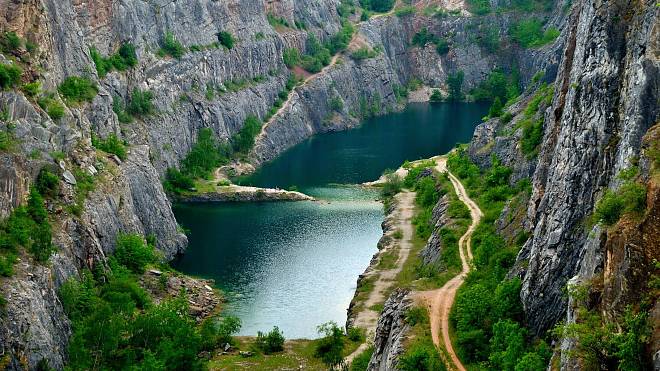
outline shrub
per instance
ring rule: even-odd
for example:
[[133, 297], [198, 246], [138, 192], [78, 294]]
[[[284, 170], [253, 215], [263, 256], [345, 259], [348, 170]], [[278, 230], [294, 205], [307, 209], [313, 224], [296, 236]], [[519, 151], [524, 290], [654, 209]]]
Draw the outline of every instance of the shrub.
[[537, 147], [541, 144], [543, 136], [543, 119], [542, 117], [537, 120], [526, 120], [521, 123], [523, 130], [522, 136], [520, 141], [521, 145], [522, 152], [527, 155], [531, 156], [535, 155]]
[[489, 0], [469, 0], [467, 1], [470, 12], [476, 15], [483, 15], [488, 13], [491, 11], [490, 2]]
[[449, 51], [449, 45], [446, 39], [442, 38], [438, 38], [436, 42], [436, 51], [440, 56], [446, 55]]
[[364, 330], [361, 329], [357, 327], [352, 327], [348, 329], [347, 335], [348, 339], [354, 342], [360, 342], [364, 341], [365, 337]]
[[429, 101], [433, 103], [441, 102], [443, 101], [443, 97], [441, 91], [438, 89], [433, 89], [432, 93], [429, 98]]
[[431, 345], [420, 342], [416, 342], [401, 356], [398, 365], [398, 369], [405, 371], [439, 371], [446, 370], [440, 359], [440, 356], [435, 348]]
[[417, 9], [413, 6], [409, 5], [408, 6], [404, 6], [399, 8], [395, 10], [395, 15], [398, 17], [404, 17], [415, 14], [416, 10]]
[[362, 47], [355, 51], [351, 53], [351, 58], [358, 61], [373, 58], [377, 56], [378, 52], [369, 48], [369, 47], [364, 46], [366, 47]]
[[49, 117], [55, 121], [60, 120], [64, 116], [65, 112], [65, 107], [60, 101], [56, 99], [55, 95], [51, 93], [45, 95], [40, 97], [37, 102], [42, 109], [45, 110]]
[[98, 75], [102, 78], [109, 72], [113, 70], [123, 71], [136, 66], [138, 61], [134, 45], [130, 43], [123, 43], [120, 47], [117, 52], [107, 57], [103, 57], [94, 46], [90, 48], [90, 55], [95, 64]]
[[167, 31], [164, 37], [161, 41], [161, 48], [158, 53], [162, 55], [167, 55], [174, 58], [179, 59], [182, 57], [185, 52], [185, 49], [181, 43], [175, 38], [173, 33]]
[[489, 111], [488, 116], [492, 118], [499, 117], [501, 116], [503, 108], [503, 105], [499, 97], [496, 97], [493, 103], [489, 109]]
[[386, 199], [392, 197], [401, 191], [403, 187], [403, 181], [398, 175], [394, 173], [390, 173], [385, 175], [386, 180], [381, 189], [380, 194], [381, 198]]
[[6, 53], [13, 53], [18, 51], [22, 44], [22, 40], [15, 32], [11, 31], [12, 32], [5, 32], [0, 39], [0, 50]]
[[601, 222], [606, 225], [612, 225], [616, 223], [624, 213], [630, 213], [635, 212], [639, 213], [643, 212], [646, 206], [646, 189], [642, 184], [630, 181], [625, 183], [616, 191], [608, 190], [598, 202], [595, 209], [594, 215], [597, 221]]
[[182, 173], [178, 170], [173, 168], [169, 168], [166, 173], [166, 179], [164, 182], [164, 189], [169, 193], [180, 194], [184, 192], [184, 191], [188, 191], [194, 188], [194, 183], [193, 178], [189, 176]]
[[300, 51], [299, 53], [298, 49], [292, 48], [286, 48], [283, 54], [283, 60], [285, 64], [288, 68], [292, 68], [299, 64], [300, 64], [301, 60]]
[[93, 135], [92, 138], [92, 145], [96, 148], [105, 152], [110, 153], [115, 155], [122, 160], [126, 160], [127, 156], [126, 144], [118, 138], [116, 134], [113, 133], [105, 139], [99, 138]]
[[22, 69], [15, 65], [9, 65], [0, 63], [0, 89], [6, 89], [15, 87], [20, 80], [22, 73]]
[[125, 106], [122, 101], [120, 97], [116, 96], [113, 99], [113, 111], [117, 116], [119, 122], [126, 124], [133, 122], [133, 118], [126, 110]]
[[148, 264], [156, 262], [157, 258], [154, 250], [154, 246], [145, 243], [144, 239], [140, 236], [136, 234], [120, 234], [117, 238], [114, 256], [120, 264], [124, 266], [133, 272], [139, 274], [143, 273]]
[[154, 113], [155, 109], [152, 102], [153, 98], [153, 93], [150, 91], [142, 91], [139, 89], [135, 88], [132, 93], [131, 98], [126, 110], [130, 115], [141, 117], [150, 115]]
[[339, 112], [343, 111], [344, 105], [342, 98], [338, 96], [334, 96], [330, 101], [330, 108], [334, 111]]
[[417, 306], [408, 309], [405, 314], [405, 320], [410, 326], [414, 326], [418, 324], [424, 324], [429, 322], [428, 312], [425, 308]]
[[426, 28], [423, 28], [413, 36], [412, 40], [412, 44], [419, 47], [424, 47], [426, 44], [431, 43], [436, 43], [438, 39], [437, 36], [436, 36], [429, 32], [428, 28], [424, 27]]
[[276, 325], [271, 331], [266, 334], [259, 331], [256, 338], [255, 343], [256, 347], [266, 354], [270, 354], [284, 350], [284, 343], [285, 339], [282, 333]]
[[217, 34], [218, 39], [219, 43], [228, 49], [232, 49], [235, 43], [235, 39], [231, 33], [224, 31], [222, 31]]
[[74, 103], [91, 102], [98, 93], [98, 88], [95, 83], [86, 77], [71, 76], [67, 78], [59, 85], [58, 90], [63, 97], [68, 101]]
[[325, 364], [331, 367], [338, 365], [343, 361], [343, 357], [342, 353], [344, 345], [344, 335], [342, 329], [334, 322], [328, 322], [317, 327], [319, 333], [325, 336], [319, 339], [316, 345], [315, 352], [316, 357], [321, 358]]
[[30, 97], [34, 97], [38, 95], [40, 92], [41, 84], [38, 80], [34, 82], [28, 83], [23, 85], [22, 89], [26, 96]]
[[35, 187], [41, 195], [49, 197], [57, 197], [59, 190], [59, 177], [47, 168], [42, 168], [38, 175], [35, 183]]
[[510, 26], [509, 33], [513, 41], [517, 42], [521, 46], [525, 48], [542, 46], [552, 42], [559, 36], [560, 32], [555, 28], [551, 27], [543, 31], [543, 25], [541, 21], [534, 18], [530, 18], [514, 23]]

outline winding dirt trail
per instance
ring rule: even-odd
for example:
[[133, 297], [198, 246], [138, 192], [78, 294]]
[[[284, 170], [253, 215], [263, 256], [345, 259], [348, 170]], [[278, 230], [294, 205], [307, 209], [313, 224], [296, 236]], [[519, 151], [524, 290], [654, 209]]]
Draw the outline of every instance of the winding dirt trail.
[[[446, 167], [446, 158], [436, 159], [437, 165], [436, 169], [440, 172], [446, 172], [459, 198], [470, 210], [472, 222], [468, 229], [459, 241], [459, 251], [462, 264], [462, 271], [438, 290], [427, 291], [417, 293], [416, 298], [426, 304], [429, 311], [432, 340], [437, 347], [444, 346], [449, 359], [445, 360], [449, 365], [451, 369], [462, 371], [466, 369], [456, 354], [449, 335], [449, 314], [454, 302], [458, 288], [462, 285], [471, 267], [472, 256], [471, 245], [471, 237], [480, 221], [483, 214], [475, 202], [470, 199], [463, 185]], [[442, 344], [440, 338], [442, 336]]]

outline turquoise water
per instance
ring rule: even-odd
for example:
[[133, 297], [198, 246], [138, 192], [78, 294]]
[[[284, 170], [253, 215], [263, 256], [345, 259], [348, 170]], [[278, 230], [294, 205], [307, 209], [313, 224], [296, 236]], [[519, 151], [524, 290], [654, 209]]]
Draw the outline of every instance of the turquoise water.
[[279, 325], [287, 338], [313, 338], [317, 336], [316, 325], [332, 320], [342, 325], [346, 318], [346, 310], [354, 293], [357, 278], [368, 265], [381, 235], [382, 205], [375, 201], [377, 193], [349, 185], [377, 179], [385, 169], [397, 167], [406, 160], [425, 158], [447, 152], [458, 142], [467, 142], [488, 106], [478, 104], [413, 104], [403, 112], [368, 120], [358, 128], [348, 131], [318, 135], [290, 149], [275, 160], [264, 165], [256, 174], [240, 182], [256, 186], [287, 188], [293, 186], [323, 201], [317, 202], [289, 202], [236, 204], [177, 204], [174, 209], [178, 222], [191, 231], [188, 251], [173, 265], [184, 273], [215, 279], [217, 286], [226, 292], [228, 301], [224, 312], [239, 316], [243, 323], [241, 335], [252, 335]]

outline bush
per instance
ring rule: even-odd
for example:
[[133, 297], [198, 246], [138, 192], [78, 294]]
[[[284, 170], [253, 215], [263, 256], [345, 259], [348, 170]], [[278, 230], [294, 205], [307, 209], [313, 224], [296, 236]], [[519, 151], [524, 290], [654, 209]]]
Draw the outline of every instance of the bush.
[[22, 70], [20, 67], [13, 65], [9, 65], [0, 63], [0, 89], [6, 89], [15, 87], [20, 80], [22, 74]]
[[115, 155], [122, 160], [125, 160], [127, 157], [127, 151], [124, 142], [119, 139], [115, 134], [111, 134], [105, 139], [99, 138], [93, 135], [92, 138], [92, 145], [96, 148], [105, 152], [110, 153]]
[[147, 265], [157, 261], [156, 255], [154, 250], [154, 246], [145, 243], [144, 239], [140, 236], [136, 234], [120, 234], [117, 238], [114, 256], [117, 260], [119, 264], [123, 265], [134, 273], [140, 274], [143, 273]]
[[338, 112], [342, 112], [344, 107], [344, 104], [342, 98], [338, 96], [334, 96], [329, 102], [330, 108], [334, 111]]
[[405, 371], [442, 371], [447, 370], [441, 360], [440, 356], [435, 347], [430, 344], [420, 343], [422, 342], [416, 342], [399, 358], [398, 369]]
[[377, 56], [378, 52], [369, 48], [369, 47], [364, 46], [366, 47], [362, 47], [355, 51], [351, 53], [351, 58], [358, 61], [373, 58]]
[[126, 110], [125, 106], [120, 97], [116, 96], [113, 99], [113, 111], [117, 116], [119, 122], [126, 124], [133, 122], [133, 118]]
[[46, 168], [42, 168], [37, 177], [35, 184], [35, 186], [39, 193], [44, 196], [53, 198], [57, 196], [59, 192], [59, 177], [48, 169]]
[[224, 46], [228, 49], [232, 49], [235, 43], [235, 40], [231, 33], [224, 31], [222, 31], [217, 34], [219, 43]]
[[174, 36], [174, 34], [168, 31], [165, 35], [161, 42], [161, 48], [159, 51], [159, 55], [167, 55], [174, 58], [179, 59], [182, 57], [185, 52], [185, 48], [183, 46]]
[[34, 97], [38, 95], [40, 92], [41, 84], [38, 80], [34, 82], [28, 83], [23, 85], [22, 89], [26, 96], [30, 97]]
[[0, 49], [4, 52], [9, 53], [13, 53], [17, 51], [22, 45], [22, 40], [15, 32], [11, 31], [12, 32], [5, 32], [0, 41]]
[[325, 336], [320, 339], [317, 342], [315, 350], [315, 356], [322, 359], [323, 362], [328, 366], [332, 367], [338, 365], [343, 361], [343, 357], [342, 353], [344, 345], [344, 335], [342, 329], [334, 322], [329, 322], [318, 326], [318, 333]]
[[476, 15], [483, 15], [488, 13], [491, 11], [490, 2], [489, 0], [467, 0], [468, 8], [470, 12]]
[[69, 102], [74, 103], [91, 102], [98, 93], [98, 88], [95, 83], [86, 77], [71, 76], [67, 78], [59, 85], [58, 90], [63, 97]]
[[424, 324], [429, 322], [428, 311], [422, 307], [416, 306], [408, 309], [405, 314], [405, 320], [410, 326], [414, 326], [418, 324]]
[[363, 342], [365, 339], [365, 335], [363, 330], [357, 327], [352, 327], [348, 329], [348, 331], [347, 335], [348, 339], [354, 342]]
[[98, 75], [102, 78], [109, 72], [113, 70], [123, 71], [136, 66], [138, 61], [134, 45], [130, 43], [123, 43], [117, 52], [108, 57], [104, 57], [93, 47], [90, 48], [90, 55], [95, 64]]
[[286, 48], [283, 54], [283, 60], [285, 64], [288, 68], [292, 68], [299, 64], [300, 64], [301, 60], [300, 51], [299, 53], [298, 49], [292, 48]]
[[255, 343], [256, 347], [266, 354], [270, 354], [284, 350], [284, 343], [285, 339], [282, 333], [276, 325], [271, 331], [266, 334], [259, 331], [256, 338]]
[[403, 181], [396, 173], [385, 174], [385, 182], [382, 186], [380, 193], [381, 198], [386, 199], [392, 197], [401, 191], [403, 187]]
[[150, 115], [154, 113], [155, 109], [152, 102], [153, 98], [153, 93], [150, 91], [142, 91], [139, 89], [135, 88], [132, 93], [131, 98], [126, 110], [130, 115], [141, 117]]
[[630, 181], [625, 183], [616, 191], [608, 190], [598, 202], [596, 205], [594, 215], [597, 221], [609, 226], [617, 223], [621, 216], [625, 213], [630, 213], [635, 212], [639, 213], [643, 212], [646, 207], [646, 189], [642, 184]]
[[443, 102], [443, 97], [441, 91], [438, 89], [433, 89], [432, 93], [430, 96], [429, 101], [433, 103]]
[[65, 107], [60, 101], [56, 99], [55, 94], [50, 93], [43, 96], [38, 99], [38, 103], [41, 108], [46, 111], [46, 112], [50, 118], [56, 121], [64, 117], [65, 111]]
[[537, 120], [533, 121], [528, 119], [521, 123], [523, 130], [522, 136], [520, 141], [521, 145], [522, 152], [528, 156], [532, 156], [536, 154], [537, 147], [541, 144], [543, 137], [543, 119], [542, 117]]
[[164, 189], [169, 193], [180, 194], [186, 191], [190, 191], [194, 186], [194, 180], [189, 176], [182, 173], [178, 170], [173, 168], [169, 168], [166, 173], [166, 179], [164, 182]]

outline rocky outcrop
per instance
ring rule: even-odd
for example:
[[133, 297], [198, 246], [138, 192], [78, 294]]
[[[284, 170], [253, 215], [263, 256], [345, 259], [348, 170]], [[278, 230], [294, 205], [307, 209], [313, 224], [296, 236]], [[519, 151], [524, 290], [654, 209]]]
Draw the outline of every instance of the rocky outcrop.
[[378, 371], [395, 370], [397, 365], [399, 356], [405, 351], [404, 344], [411, 326], [405, 320], [407, 311], [412, 305], [412, 300], [409, 296], [409, 291], [401, 289], [396, 289], [385, 302], [383, 310], [379, 318], [374, 341], [374, 352], [368, 366], [367, 370], [372, 371]]
[[537, 333], [545, 331], [562, 318], [566, 311], [566, 301], [561, 292], [568, 280], [580, 270], [589, 233], [580, 225], [590, 215], [595, 202], [608, 187], [616, 187], [621, 181], [615, 175], [634, 164], [640, 153], [642, 135], [658, 120], [659, 75], [658, 48], [658, 9], [653, 2], [644, 2], [632, 7], [616, 2], [604, 4], [582, 0], [574, 6], [567, 32], [567, 45], [557, 79], [553, 106], [546, 116], [544, 138], [533, 179], [533, 194], [529, 204], [528, 219], [533, 228], [533, 236], [524, 247], [521, 256], [528, 255], [528, 268], [524, 276], [521, 296], [530, 327]]
[[446, 214], [450, 201], [448, 195], [443, 195], [433, 209], [431, 222], [434, 226], [433, 231], [425, 247], [421, 250], [419, 254], [424, 264], [427, 265], [436, 264], [441, 258], [443, 248], [441, 236], [438, 232], [440, 228], [444, 227], [450, 223], [450, 219]]

